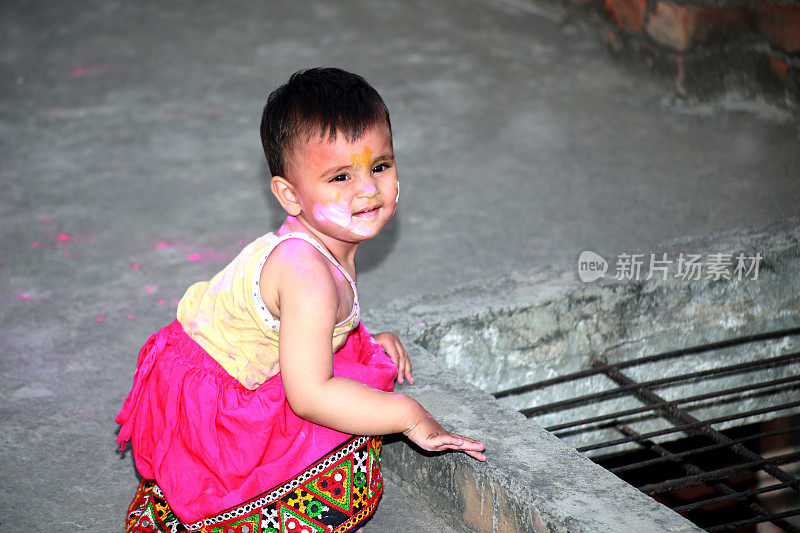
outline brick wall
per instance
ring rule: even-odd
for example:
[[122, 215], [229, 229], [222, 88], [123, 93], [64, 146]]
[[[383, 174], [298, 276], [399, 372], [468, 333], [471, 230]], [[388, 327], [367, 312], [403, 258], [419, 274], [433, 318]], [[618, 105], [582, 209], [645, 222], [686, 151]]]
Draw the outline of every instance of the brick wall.
[[602, 14], [605, 21], [604, 41], [611, 51], [649, 66], [671, 77], [679, 93], [703, 96], [734, 88], [751, 97], [764, 96], [775, 103], [796, 109], [800, 107], [800, 0], [561, 0], [584, 9], [593, 7]]

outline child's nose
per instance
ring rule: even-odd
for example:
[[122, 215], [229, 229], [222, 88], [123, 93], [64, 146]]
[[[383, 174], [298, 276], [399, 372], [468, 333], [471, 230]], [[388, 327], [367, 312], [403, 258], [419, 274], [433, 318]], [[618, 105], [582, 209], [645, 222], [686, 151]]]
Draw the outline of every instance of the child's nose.
[[358, 191], [360, 195], [370, 198], [378, 194], [378, 189], [374, 177], [370, 175], [364, 175], [359, 178], [357, 185], [358, 185]]

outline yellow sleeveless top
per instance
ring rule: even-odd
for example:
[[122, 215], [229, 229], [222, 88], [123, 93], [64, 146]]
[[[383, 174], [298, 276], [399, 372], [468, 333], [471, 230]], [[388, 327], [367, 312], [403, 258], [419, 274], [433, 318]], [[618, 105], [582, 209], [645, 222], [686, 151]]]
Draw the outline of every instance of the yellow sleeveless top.
[[217, 361], [226, 371], [248, 389], [253, 390], [279, 372], [278, 350], [280, 322], [270, 314], [262, 299], [259, 286], [261, 271], [272, 250], [282, 241], [292, 238], [300, 238], [310, 243], [339, 269], [351, 285], [354, 295], [354, 304], [349, 316], [334, 327], [331, 352], [338, 350], [345, 342], [348, 335], [359, 323], [360, 315], [356, 285], [347, 272], [323, 246], [307, 234], [300, 232], [293, 232], [279, 237], [273, 233], [266, 234], [246, 246], [234, 260], [208, 282], [199, 282], [191, 285], [178, 305], [177, 318], [186, 333]]

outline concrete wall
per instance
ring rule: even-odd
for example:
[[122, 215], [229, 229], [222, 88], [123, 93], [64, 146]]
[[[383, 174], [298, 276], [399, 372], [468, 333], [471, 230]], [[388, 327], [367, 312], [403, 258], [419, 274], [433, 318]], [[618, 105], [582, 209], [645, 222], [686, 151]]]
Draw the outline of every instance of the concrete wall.
[[645, 65], [671, 78], [679, 94], [704, 96], [733, 90], [746, 97], [767, 97], [774, 103], [796, 109], [800, 103], [800, 3], [796, 0], [560, 0], [585, 14], [589, 12], [600, 16], [588, 18], [593, 24], [603, 27], [603, 40], [611, 52]]
[[456, 530], [486, 533], [530, 532], [611, 532], [652, 531], [664, 532], [701, 531], [689, 522], [587, 459], [558, 439], [537, 426], [528, 423], [521, 414], [459, 378], [441, 365], [435, 356], [413, 343], [408, 345], [418, 382], [413, 386], [402, 386], [399, 390], [416, 398], [448, 429], [480, 439], [486, 443], [488, 462], [480, 463], [462, 454], [433, 455], [419, 451], [403, 440], [387, 442], [383, 449], [382, 459], [384, 467], [409, 490], [419, 495], [443, 515], [449, 515]]
[[480, 283], [413, 301], [397, 301], [390, 312], [409, 317], [406, 333], [469, 381], [490, 392], [584, 368], [590, 355], [615, 361], [762, 332], [800, 325], [800, 219], [762, 230], [688, 238], [667, 242], [648, 252], [674, 259], [681, 253], [762, 255], [757, 278], [706, 280], [686, 280], [676, 277], [676, 262], [671, 265], [665, 281], [659, 274], [646, 281], [644, 269], [640, 280], [614, 280], [611, 272], [597, 282], [583, 283], [577, 279], [577, 271], [560, 273], [542, 271], [530, 274], [518, 274], [486, 283]]
[[800, 219], [761, 230], [682, 239], [660, 245], [654, 253], [762, 253], [763, 259], [758, 279], [690, 282], [672, 277], [662, 280], [580, 282], [575, 272], [536, 271], [460, 287], [444, 293], [399, 301], [365, 318], [371, 328], [401, 330], [414, 358], [417, 385], [401, 389], [417, 398], [450, 429], [487, 441], [488, 462], [483, 465], [455, 453], [428, 459], [402, 442], [387, 444], [385, 458], [388, 468], [419, 491], [427, 491], [432, 502], [455, 512], [463, 522], [478, 531], [669, 531], [694, 530], [692, 525], [578, 454], [573, 449], [480, 389], [491, 391], [585, 367], [588, 353], [616, 360], [800, 324]]
[[[461, 288], [448, 295], [439, 295], [439, 305], [414, 303], [415, 311], [427, 307], [424, 325], [410, 328], [417, 341], [470, 383], [491, 392], [574, 372], [588, 367], [590, 356], [614, 362], [746, 335], [800, 325], [800, 295], [798, 227], [789, 225], [782, 229], [738, 235], [721, 235], [683, 240], [659, 246], [655, 257], [676, 257], [681, 253], [713, 253], [763, 255], [757, 278], [688, 281], [677, 277], [673, 267], [664, 280], [658, 275], [649, 280], [618, 281], [611, 280], [586, 284], [544, 274], [508, 278], [505, 286]], [[720, 357], [729, 365], [785, 354], [800, 348], [799, 338], [780, 338], [684, 357], [632, 369], [627, 373], [640, 381], [718, 366]], [[606, 377], [599, 375], [504, 399], [510, 406], [521, 409], [610, 389]], [[693, 412], [704, 419], [734, 414], [738, 409], [754, 409], [794, 399], [790, 390], [782, 395], [749, 399], [739, 403], [714, 405]], [[632, 396], [593, 403], [570, 412], [571, 420], [640, 406]], [[800, 362], [759, 372], [758, 378], [764, 380], [800, 373]], [[738, 386], [755, 377], [750, 373], [714, 379], [714, 390]], [[569, 437], [569, 444], [578, 447], [598, 440], [599, 434], [583, 433]], [[685, 396], [709, 391], [707, 381], [675, 388]], [[544, 427], [564, 421], [562, 413], [553, 413], [532, 419]], [[656, 431], [669, 426], [667, 422], [657, 418], [638, 425], [639, 431]], [[766, 414], [719, 425], [720, 429], [762, 420], [776, 415]], [[508, 298], [511, 284], [529, 296], [514, 302]], [[451, 302], [459, 302], [458, 311], [449, 312]], [[608, 429], [609, 440], [615, 433]]]

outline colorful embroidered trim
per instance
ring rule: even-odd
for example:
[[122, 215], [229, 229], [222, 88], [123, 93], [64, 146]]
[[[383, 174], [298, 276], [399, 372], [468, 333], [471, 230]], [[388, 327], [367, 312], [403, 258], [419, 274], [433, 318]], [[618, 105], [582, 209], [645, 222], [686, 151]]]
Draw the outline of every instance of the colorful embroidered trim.
[[154, 481], [142, 480], [128, 511], [126, 525], [126, 533], [192, 532], [203, 533], [343, 533], [354, 530], [373, 514], [383, 491], [379, 459], [382, 437], [353, 437], [291, 480], [245, 503], [194, 523], [182, 524], [171, 510], [161, 490]]

